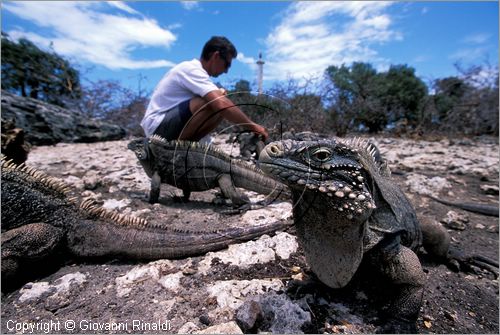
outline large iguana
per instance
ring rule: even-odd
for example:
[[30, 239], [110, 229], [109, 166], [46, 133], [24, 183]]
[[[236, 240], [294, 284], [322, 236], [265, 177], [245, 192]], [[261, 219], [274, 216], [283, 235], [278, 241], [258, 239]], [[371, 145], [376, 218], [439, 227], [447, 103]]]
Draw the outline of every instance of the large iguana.
[[[425, 276], [415, 251], [423, 244], [427, 251], [445, 260], [450, 260], [459, 254], [452, 253], [449, 247], [450, 239], [446, 229], [430, 220], [420, 225], [413, 207], [402, 191], [390, 178], [390, 171], [378, 155], [376, 147], [362, 139], [341, 140], [330, 139], [314, 141], [302, 141], [284, 140], [268, 144], [260, 154], [259, 164], [262, 170], [290, 187], [294, 203], [293, 214], [298, 238], [304, 250], [307, 262], [320, 281], [332, 288], [340, 288], [349, 283], [360, 266], [362, 260], [372, 266], [373, 272], [383, 276], [397, 287], [395, 296], [387, 307], [386, 331], [416, 331], [415, 324], [421, 305]], [[498, 263], [485, 259], [492, 265], [498, 267]]]
[[213, 147], [195, 142], [181, 141], [168, 141], [155, 135], [148, 139], [135, 139], [128, 144], [128, 148], [135, 153], [146, 173], [151, 179], [151, 188], [149, 201], [154, 204], [159, 198], [161, 182], [183, 189], [184, 200], [188, 200], [192, 191], [205, 191], [219, 186], [224, 195], [231, 200], [234, 206], [242, 206], [251, 202], [246, 195], [236, 189], [242, 188], [266, 195], [268, 200], [273, 200], [277, 198], [290, 199], [289, 191], [286, 186], [265, 175], [253, 166], [232, 157]]
[[141, 218], [129, 217], [98, 207], [90, 200], [78, 203], [76, 198], [70, 198], [70, 187], [61, 181], [27, 166], [18, 166], [1, 158], [1, 223], [2, 235], [1, 264], [2, 289], [12, 286], [19, 278], [32, 271], [31, 266], [51, 257], [56, 253], [77, 258], [94, 258], [99, 257], [150, 260], [165, 258], [180, 258], [197, 255], [224, 248], [230, 244], [240, 242], [287, 227], [290, 223], [280, 221], [260, 226], [227, 228], [222, 230], [204, 231], [177, 230], [169, 228], [168, 224], [152, 224]]

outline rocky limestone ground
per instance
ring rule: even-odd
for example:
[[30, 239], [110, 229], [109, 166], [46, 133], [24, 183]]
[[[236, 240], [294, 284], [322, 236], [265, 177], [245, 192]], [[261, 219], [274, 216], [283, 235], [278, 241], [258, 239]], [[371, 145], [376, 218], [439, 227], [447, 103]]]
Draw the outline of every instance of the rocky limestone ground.
[[[148, 263], [110, 260], [98, 264], [73, 259], [53, 269], [47, 264], [47, 275], [2, 296], [1, 333], [239, 333], [244, 332], [305, 333], [372, 333], [377, 331], [380, 324], [377, 314], [380, 304], [389, 291], [369, 273], [360, 272], [345, 289], [331, 290], [318, 283], [308, 287], [292, 285], [312, 277], [291, 229], [199, 257], [177, 260], [160, 260]], [[456, 209], [434, 202], [424, 195], [429, 194], [449, 200], [498, 204], [499, 147], [496, 139], [485, 138], [459, 140], [421, 141], [387, 138], [372, 138], [388, 161], [396, 179], [416, 207], [418, 215], [442, 222], [449, 229], [453, 244], [467, 253], [484, 255], [498, 261], [498, 219]], [[291, 218], [291, 204], [284, 202], [236, 215], [225, 215], [223, 207], [212, 203], [217, 191], [193, 193], [189, 203], [173, 203], [171, 196], [181, 191], [164, 184], [159, 204], [151, 205], [146, 201], [150, 183], [132, 152], [126, 149], [127, 141], [112, 141], [90, 144], [62, 144], [34, 147], [30, 153], [27, 163], [72, 185], [80, 198], [93, 197], [105, 207], [152, 221], [167, 222], [176, 227], [211, 228], [232, 225], [249, 225]], [[426, 289], [418, 326], [420, 333], [498, 333], [498, 281], [493, 274], [476, 268], [466, 272], [457, 272], [430, 259], [422, 251], [420, 255], [427, 277]], [[225, 143], [225, 137], [218, 137], [214, 143], [233, 155], [238, 155], [238, 148]], [[263, 197], [250, 193], [254, 201]]]

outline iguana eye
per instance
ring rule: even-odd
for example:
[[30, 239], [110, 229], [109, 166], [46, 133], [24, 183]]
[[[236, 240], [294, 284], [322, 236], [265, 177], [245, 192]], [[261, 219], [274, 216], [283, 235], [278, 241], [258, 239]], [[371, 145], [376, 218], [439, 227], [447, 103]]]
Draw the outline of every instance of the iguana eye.
[[332, 154], [330, 150], [325, 148], [318, 148], [311, 153], [312, 158], [320, 162], [324, 162], [329, 160], [330, 159]]

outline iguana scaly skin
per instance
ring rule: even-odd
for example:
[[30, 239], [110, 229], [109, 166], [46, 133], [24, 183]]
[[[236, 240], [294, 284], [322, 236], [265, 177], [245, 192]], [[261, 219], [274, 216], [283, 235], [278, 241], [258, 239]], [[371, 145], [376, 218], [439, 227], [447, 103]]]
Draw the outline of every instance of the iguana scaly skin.
[[129, 217], [98, 207], [91, 201], [76, 202], [76, 198], [69, 198], [70, 190], [69, 186], [28, 166], [18, 166], [2, 159], [1, 180], [1, 227], [2, 284], [11, 283], [31, 270], [30, 265], [50, 257], [54, 252], [59, 251], [68, 256], [91, 258], [100, 257], [151, 260], [165, 258], [183, 258], [225, 248], [230, 244], [241, 242], [287, 227], [290, 223], [280, 221], [260, 226], [231, 228], [211, 231], [185, 231], [169, 228], [167, 224], [152, 224], [141, 218]]
[[423, 244], [427, 251], [443, 259], [449, 259], [449, 236], [444, 228], [433, 220], [421, 226], [411, 204], [403, 192], [390, 178], [390, 172], [374, 145], [360, 139], [343, 140], [329, 139], [313, 141], [301, 141], [285, 140], [268, 144], [260, 154], [259, 164], [263, 171], [276, 178], [290, 187], [294, 203], [293, 214], [298, 238], [311, 269], [322, 282], [333, 288], [344, 287], [353, 277], [363, 260], [396, 287], [396, 295], [387, 305], [387, 331], [416, 331], [415, 323], [421, 305], [425, 275], [415, 251]]
[[135, 153], [146, 173], [151, 179], [150, 203], [158, 202], [161, 182], [183, 189], [184, 199], [188, 201], [191, 191], [204, 191], [219, 187], [224, 195], [232, 201], [233, 205], [238, 206], [250, 203], [248, 197], [235, 188], [242, 188], [266, 195], [268, 200], [273, 200], [277, 198], [290, 199], [289, 191], [286, 186], [269, 177], [254, 167], [242, 161], [233, 158], [212, 146], [208, 146], [197, 142], [177, 141], [168, 141], [155, 135], [148, 139], [137, 139], [130, 142], [127, 147]]

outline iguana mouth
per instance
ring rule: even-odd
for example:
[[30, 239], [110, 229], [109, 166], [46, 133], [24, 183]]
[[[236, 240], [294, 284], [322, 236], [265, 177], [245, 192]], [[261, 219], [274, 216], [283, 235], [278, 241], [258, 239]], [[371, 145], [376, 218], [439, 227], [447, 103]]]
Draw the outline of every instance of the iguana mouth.
[[302, 180], [307, 182], [304, 184], [315, 184], [319, 185], [326, 181], [331, 181], [337, 184], [342, 184], [356, 186], [364, 181], [362, 174], [358, 168], [344, 164], [342, 165], [332, 166], [327, 170], [319, 172], [311, 167], [304, 168], [306, 165], [299, 165], [291, 167], [284, 164], [267, 162], [260, 162], [259, 166], [263, 170], [269, 173], [277, 179], [291, 183], [302, 185], [305, 183], [297, 181]]
[[303, 184], [302, 180], [306, 180], [308, 184], [320, 184], [330, 181], [330, 183], [336, 182], [347, 184], [356, 187], [358, 182], [364, 182], [364, 177], [363, 168], [354, 155], [354, 152], [349, 151], [347, 157], [342, 155], [343, 151], [348, 151], [344, 147], [340, 148], [338, 152], [331, 148], [326, 146], [319, 142], [312, 148], [308, 148], [300, 143], [297, 145], [284, 141], [269, 144], [260, 154], [259, 162], [261, 169], [265, 171], [279, 179], [292, 183], [300, 181], [299, 184]]
[[306, 151], [299, 146], [294, 150], [286, 147], [286, 143], [278, 143], [274, 145], [270, 145], [260, 152], [259, 165], [264, 172], [287, 185], [298, 192], [313, 192], [318, 195], [339, 212], [343, 212], [346, 218], [351, 219], [355, 216], [359, 217], [364, 213], [370, 212], [376, 207], [369, 191], [367, 172], [357, 161], [352, 152], [346, 152], [352, 156], [342, 157], [332, 149], [322, 145]]

